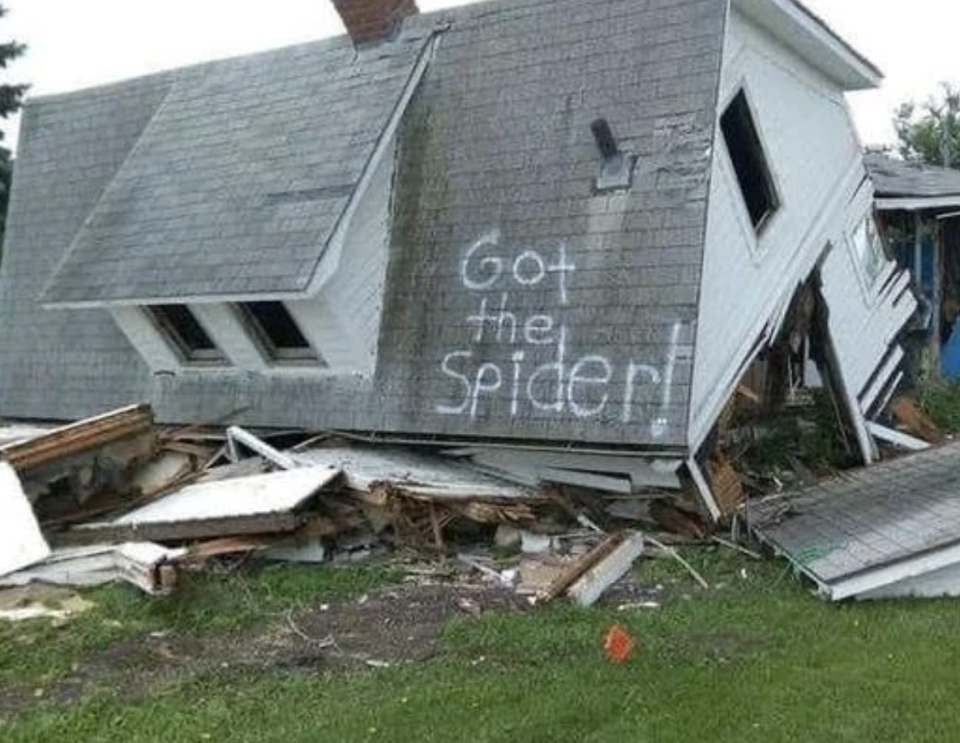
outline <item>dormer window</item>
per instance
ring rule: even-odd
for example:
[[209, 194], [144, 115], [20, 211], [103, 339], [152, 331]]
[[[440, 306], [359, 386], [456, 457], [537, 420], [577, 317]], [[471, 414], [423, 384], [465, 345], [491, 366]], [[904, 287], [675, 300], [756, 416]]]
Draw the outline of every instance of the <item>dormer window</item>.
[[183, 305], [150, 305], [146, 310], [154, 324], [184, 363], [195, 364], [224, 365], [228, 363], [227, 359], [189, 308]]
[[272, 301], [242, 303], [237, 305], [241, 315], [261, 350], [268, 359], [275, 362], [308, 362], [324, 364], [322, 360], [283, 303]]
[[720, 124], [727, 150], [753, 227], [758, 234], [778, 208], [780, 204], [758, 131], [745, 92], [741, 89], [721, 116]]

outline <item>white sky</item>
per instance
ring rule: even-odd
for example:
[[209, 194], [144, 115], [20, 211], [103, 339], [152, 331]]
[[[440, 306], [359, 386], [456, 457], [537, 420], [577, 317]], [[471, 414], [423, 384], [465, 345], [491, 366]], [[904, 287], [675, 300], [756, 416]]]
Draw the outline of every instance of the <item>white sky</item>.
[[[343, 32], [330, 0], [1, 0], [9, 13], [0, 23], [0, 40], [15, 38], [29, 46], [28, 52], [4, 73], [11, 82], [31, 82], [33, 94], [46, 94], [95, 85], [172, 67], [296, 43]], [[960, 69], [949, 62], [960, 20], [960, 5], [946, 0], [911, 0], [907, 3], [890, 0], [804, 0], [808, 6], [883, 70], [887, 78], [882, 89], [850, 96], [862, 140], [868, 144], [893, 142], [894, 136], [890, 123], [894, 108], [905, 99], [924, 100], [944, 81], [960, 82]], [[464, 4], [465, 0], [418, 0], [423, 11]], [[8, 146], [15, 144], [15, 120], [4, 123]]]

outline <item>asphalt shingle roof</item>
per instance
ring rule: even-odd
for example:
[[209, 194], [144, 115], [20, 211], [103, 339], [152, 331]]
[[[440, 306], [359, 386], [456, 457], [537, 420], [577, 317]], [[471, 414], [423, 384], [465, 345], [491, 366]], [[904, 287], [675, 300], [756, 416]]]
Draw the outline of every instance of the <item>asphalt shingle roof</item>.
[[960, 171], [935, 166], [906, 162], [875, 153], [867, 153], [865, 157], [865, 165], [874, 185], [876, 194], [881, 197], [940, 197], [960, 195]]
[[[727, 4], [721, 0], [498, 0], [405, 19], [400, 38], [357, 55], [346, 37], [168, 73], [145, 86], [136, 82], [29, 102], [18, 159], [0, 293], [0, 410], [9, 417], [77, 417], [134, 399], [150, 399], [164, 421], [210, 420], [242, 406], [247, 424], [609, 444], [673, 451], [686, 446], [699, 293]], [[436, 32], [437, 48], [400, 127], [389, 228], [389, 255], [375, 377], [218, 374], [208, 370], [154, 378], [103, 309], [46, 311], [40, 303], [104, 303], [299, 292], [307, 284], [329, 234], [428, 37]], [[598, 194], [594, 187], [602, 164], [590, 123], [607, 118], [622, 150], [638, 158], [630, 191]], [[503, 385], [461, 416], [443, 413], [462, 397], [463, 385], [442, 367], [451, 351], [472, 381], [480, 363], [499, 369]], [[508, 269], [520, 259], [520, 282], [506, 272], [488, 292], [466, 287], [462, 273], [466, 250], [495, 236], [481, 258], [496, 256]], [[517, 329], [516, 342], [501, 342], [488, 319], [501, 306]], [[548, 342], [524, 342], [523, 327], [529, 318], [550, 329]], [[110, 124], [119, 110], [131, 123], [123, 138], [111, 138]], [[477, 340], [476, 317], [487, 301], [488, 330]], [[95, 181], [79, 157], [103, 163]], [[521, 398], [512, 406], [508, 386]]]
[[40, 299], [46, 303], [103, 302], [122, 300], [178, 299], [182, 297], [296, 292], [304, 290], [373, 150], [401, 96], [426, 39], [426, 33], [410, 32], [391, 44], [357, 54], [348, 39], [338, 38], [181, 70], [159, 108], [77, 235]]
[[829, 585], [850, 577], [897, 563], [911, 557], [960, 543], [960, 444], [954, 443], [843, 474], [787, 496], [782, 500], [773, 500], [752, 508], [751, 522], [763, 540], [797, 561], [815, 579]]

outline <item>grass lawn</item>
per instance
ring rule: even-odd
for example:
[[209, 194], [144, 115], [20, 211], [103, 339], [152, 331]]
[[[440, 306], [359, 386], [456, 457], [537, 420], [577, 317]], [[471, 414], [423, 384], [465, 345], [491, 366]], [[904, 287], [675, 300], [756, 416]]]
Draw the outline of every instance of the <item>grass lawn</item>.
[[[179, 598], [157, 603], [120, 588], [94, 592], [98, 609], [54, 630], [46, 622], [0, 627], [0, 690], [37, 687], [37, 701], [14, 712], [0, 710], [0, 739], [5, 743], [95, 741], [139, 742], [240, 741], [408, 741], [479, 742], [636, 741], [730, 742], [960, 741], [960, 670], [960, 603], [948, 600], [832, 606], [820, 602], [785, 574], [781, 562], [758, 563], [707, 549], [685, 553], [712, 584], [711, 591], [700, 591], [674, 562], [643, 559], [636, 568], [641, 585], [663, 585], [662, 607], [617, 611], [616, 602], [584, 611], [559, 602], [535, 611], [463, 616], [445, 624], [437, 653], [428, 660], [350, 672], [278, 667], [218, 668], [178, 678], [140, 697], [119, 700], [109, 685], [70, 704], [46, 702], [43, 690], [81, 666], [90, 652], [157, 630], [214, 634], [238, 631], [312, 602], [355, 601], [358, 595], [397, 580], [395, 573], [381, 569], [287, 569], [194, 580]], [[639, 652], [623, 666], [612, 665], [601, 655], [603, 633], [616, 621], [628, 628], [639, 641]]]

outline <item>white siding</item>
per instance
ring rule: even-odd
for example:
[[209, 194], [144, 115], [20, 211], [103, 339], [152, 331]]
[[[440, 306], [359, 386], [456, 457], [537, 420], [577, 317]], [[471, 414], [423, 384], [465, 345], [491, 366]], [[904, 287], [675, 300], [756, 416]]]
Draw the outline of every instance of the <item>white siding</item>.
[[391, 215], [391, 201], [395, 163], [395, 142], [391, 142], [384, 152], [356, 209], [351, 214], [342, 239], [332, 243], [322, 261], [313, 287], [317, 294], [317, 299], [286, 302], [287, 306], [328, 365], [328, 372], [372, 375], [374, 371], [389, 247]]
[[153, 372], [179, 370], [182, 366], [182, 361], [163, 336], [147, 316], [143, 308], [134, 306], [111, 307], [110, 313], [117, 325], [138, 352]]
[[267, 368], [267, 364], [234, 309], [226, 304], [196, 304], [188, 306], [217, 345], [230, 360], [232, 364], [240, 369], [262, 371]]
[[713, 168], [695, 358], [690, 434], [690, 446], [699, 447], [744, 368], [767, 337], [777, 329], [795, 287], [809, 275], [828, 243], [843, 233], [845, 202], [855, 193], [864, 174], [859, 145], [842, 93], [822, 74], [753, 25], [737, 11], [732, 11], [727, 33], [718, 116], [741, 87], [746, 90], [779, 196], [780, 207], [757, 238], [748, 216], [719, 126]]
[[395, 143], [387, 150], [377, 167], [370, 185], [349, 224], [335, 278], [321, 291], [321, 295], [329, 304], [338, 323], [347, 328], [357, 355], [354, 364], [359, 370], [373, 371], [375, 362], [389, 249], [392, 186], [395, 166]]

